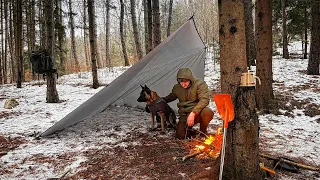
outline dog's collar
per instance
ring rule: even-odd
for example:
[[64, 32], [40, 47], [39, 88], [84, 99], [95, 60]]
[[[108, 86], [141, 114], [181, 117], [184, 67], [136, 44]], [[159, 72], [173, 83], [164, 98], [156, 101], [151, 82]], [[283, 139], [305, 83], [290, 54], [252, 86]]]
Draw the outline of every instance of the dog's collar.
[[160, 97], [157, 98], [157, 99], [149, 104], [148, 105], [148, 106], [157, 104], [158, 103], [162, 101], [164, 101], [164, 99]]

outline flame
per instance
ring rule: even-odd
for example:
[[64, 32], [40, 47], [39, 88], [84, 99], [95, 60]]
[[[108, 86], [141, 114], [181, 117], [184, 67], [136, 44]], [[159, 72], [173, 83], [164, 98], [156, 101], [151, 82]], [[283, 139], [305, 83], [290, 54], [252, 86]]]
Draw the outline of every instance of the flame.
[[223, 133], [223, 129], [222, 127], [218, 127], [216, 130], [216, 134], [214, 135], [210, 135], [205, 139], [203, 143], [196, 145], [194, 149], [196, 151], [204, 151], [211, 157], [216, 158], [220, 155], [221, 147], [222, 149]]
[[206, 140], [205, 138], [204, 144], [210, 145], [215, 139], [211, 134]]
[[208, 153], [210, 157], [216, 158], [220, 155], [221, 147], [222, 149], [223, 133], [223, 129], [222, 127], [218, 127], [216, 130], [215, 139], [211, 144], [214, 148], [211, 148], [209, 153]]

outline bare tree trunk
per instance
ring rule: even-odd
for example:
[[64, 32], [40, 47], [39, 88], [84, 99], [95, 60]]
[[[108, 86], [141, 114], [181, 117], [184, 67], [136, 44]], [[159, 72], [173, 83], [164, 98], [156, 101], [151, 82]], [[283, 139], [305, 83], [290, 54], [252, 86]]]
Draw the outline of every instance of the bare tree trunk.
[[282, 6], [282, 29], [283, 51], [283, 58], [288, 59], [289, 59], [288, 45], [287, 28], [287, 24], [286, 26], [287, 21], [286, 14], [286, 0], [281, 0]]
[[31, 52], [33, 50], [35, 50], [36, 40], [36, 21], [35, 17], [36, 19], [35, 4], [36, 4], [35, 0], [31, 0], [31, 25], [30, 30], [31, 36], [30, 34], [31, 40], [30, 39], [31, 43], [30, 41], [31, 48]]
[[106, 0], [106, 66], [109, 67], [111, 66], [110, 49], [110, 0]]
[[132, 22], [134, 38], [136, 50], [136, 52], [138, 56], [139, 60], [142, 59], [143, 56], [142, 51], [140, 40], [140, 36], [139, 34], [138, 27], [136, 19], [135, 4], [135, 0], [130, 0], [131, 6], [131, 12]]
[[152, 0], [147, 0], [147, 8], [148, 24], [148, 49], [147, 53], [149, 53], [153, 48], [153, 30], [152, 13], [153, 15], [152, 10]]
[[9, 40], [8, 37], [9, 37], [8, 24], [8, 16], [7, 12], [8, 8], [8, 3], [4, 3], [4, 13], [5, 25], [4, 29], [5, 27], [5, 44], [4, 49], [5, 47], [4, 53], [4, 57], [3, 72], [4, 84], [7, 84], [7, 77], [8, 79], [7, 74], [8, 76], [7, 67], [7, 62], [8, 50], [7, 52]]
[[22, 82], [25, 82], [25, 69], [24, 52], [24, 45], [26, 41], [27, 43], [25, 32], [25, 26], [27, 25], [26, 22], [27, 22], [25, 18], [26, 17], [26, 13], [25, 9], [27, 9], [27, 2], [23, 1], [22, 0], [21, 12], [22, 10], [21, 16], [22, 16], [21, 20], [22, 18], [22, 23], [21, 30], [22, 28], [21, 39], [22, 39], [21, 42], [21, 47], [22, 45], [21, 50], [22, 48], [21, 53], [21, 58], [22, 74], [21, 72], [22, 78]]
[[35, 2], [34, 0], [30, 0], [28, 3], [28, 7], [26, 16], [27, 22], [27, 31], [26, 36], [27, 34], [28, 53], [29, 54], [34, 50], [35, 46]]
[[255, 104], [254, 87], [240, 87], [240, 82], [241, 74], [247, 71], [245, 25], [244, 5], [242, 0], [224, 0], [219, 2], [219, 23], [220, 57], [221, 89], [222, 93], [227, 93], [231, 95], [233, 103], [235, 107], [235, 117], [233, 121], [229, 123], [227, 134], [225, 161], [225, 166], [223, 172], [223, 179], [241, 179], [256, 180], [261, 179], [259, 163], [259, 143], [258, 132], [259, 124], [257, 115], [255, 109], [256, 102]]
[[44, 9], [45, 4], [44, 0], [39, 0], [39, 11], [38, 9], [39, 13], [38, 17], [39, 19], [39, 23], [40, 39], [40, 47], [46, 47], [46, 40], [47, 34], [46, 29], [46, 25], [45, 20], [46, 22], [45, 15], [46, 9]]
[[272, 0], [258, 0], [257, 2], [258, 14], [257, 12], [256, 22], [258, 27], [257, 32], [257, 75], [261, 80], [261, 85], [257, 85], [256, 91], [257, 105], [259, 110], [269, 109], [270, 102], [274, 99], [272, 84], [273, 79], [272, 66], [272, 4]]
[[77, 52], [75, 38], [74, 22], [73, 15], [72, 4], [72, 0], [69, 0], [69, 17], [70, 21], [69, 23], [70, 27], [71, 43], [71, 49], [72, 55], [70, 56], [74, 59], [75, 65], [75, 69], [72, 70], [75, 72], [79, 72], [80, 70], [80, 66], [79, 61], [77, 56]]
[[66, 35], [65, 32], [65, 28], [63, 24], [62, 15], [63, 12], [62, 7], [62, 0], [56, 0], [57, 13], [57, 17], [56, 19], [57, 21], [56, 26], [58, 30], [58, 40], [59, 52], [58, 50], [60, 61], [60, 67], [62, 74], [66, 74], [66, 59], [65, 42]]
[[160, 18], [159, 1], [160, 0], [153, 0], [153, 5], [152, 3], [153, 8], [152, 13], [153, 11], [153, 35], [154, 39], [153, 44], [153, 48], [154, 48], [159, 44], [161, 43], [161, 35]]
[[[166, 18], [165, 16], [167, 13], [168, 9], [167, 0], [163, 1], [165, 2], [162, 1], [161, 3], [159, 0], [159, 13], [160, 15], [163, 14], [163, 16], [159, 16], [160, 20], [160, 27], [163, 26], [165, 26], [165, 28], [168, 22], [167, 16]], [[166, 32], [164, 33], [165, 35], [166, 33]], [[162, 40], [162, 35], [161, 38]], [[163, 33], [161, 34], [163, 35]]]
[[245, 9], [245, 18], [246, 36], [246, 47], [247, 63], [248, 67], [256, 65], [255, 64], [256, 54], [255, 37], [253, 23], [252, 11], [253, 7], [252, 2], [251, 0], [247, 1], [244, 1]]
[[144, 39], [145, 49], [146, 55], [149, 51], [148, 50], [148, 16], [147, 12], [148, 14], [147, 5], [147, 0], [142, 0], [143, 6], [144, 10], [143, 8], [144, 16]]
[[308, 43], [308, 18], [309, 20], [307, 13], [307, 2], [304, 2], [304, 20], [305, 18], [304, 25], [304, 59], [307, 59], [307, 51], [308, 45], [307, 47]]
[[[26, 13], [27, 26], [27, 30], [26, 34], [27, 38], [28, 54], [30, 55], [33, 50], [35, 50], [35, 39], [36, 41], [35, 32], [35, 0], [30, 0], [26, 3], [28, 3], [28, 7]], [[32, 71], [32, 66], [30, 61], [27, 61], [27, 62], [30, 66], [30, 67], [31, 73]], [[34, 74], [32, 72], [32, 78], [34, 79]]]
[[[96, 45], [95, 43], [96, 47], [96, 60], [98, 68], [102, 68], [103, 66], [101, 59], [102, 59], [100, 55], [100, 50], [99, 49], [97, 36], [97, 32], [95, 32], [96, 36], [95, 34], [95, 39]], [[95, 23], [95, 29], [97, 29], [97, 25]]]
[[85, 51], [86, 65], [87, 69], [85, 70], [90, 70], [88, 69], [90, 66], [90, 60], [91, 62], [90, 57], [90, 49], [87, 48], [89, 47], [87, 37], [88, 37], [87, 30], [88, 29], [87, 24], [87, 10], [86, 6], [87, 6], [86, 0], [83, 0], [83, 24], [84, 22], [83, 31], [84, 45]]
[[167, 37], [170, 36], [171, 25], [172, 17], [172, 12], [173, 0], [170, 0], [169, 3], [169, 11], [168, 18], [167, 33]]
[[4, 55], [5, 57], [4, 50], [4, 38], [3, 33], [4, 35], [3, 20], [3, 2], [4, 1], [0, 0], [0, 15], [1, 21], [0, 19], [1, 27], [0, 25], [1, 35], [1, 47], [0, 64], [0, 84], [3, 84], [4, 66]]
[[92, 73], [93, 83], [92, 87], [95, 89], [99, 87], [100, 86], [99, 84], [97, 72], [97, 59], [96, 61], [97, 55], [97, 50], [96, 45], [97, 47], [96, 37], [96, 33], [95, 16], [94, 18], [95, 14], [94, 0], [87, 0], [88, 5], [88, 9], [89, 27], [89, 36], [90, 40], [91, 58], [91, 62]]
[[126, 49], [126, 45], [124, 31], [124, 4], [123, 0], [120, 0], [120, 39], [121, 37], [122, 50], [125, 62], [125, 66], [129, 66], [130, 65], [129, 62], [127, 53]]
[[310, 75], [319, 75], [320, 52], [320, 2], [318, 1], [314, 1], [313, 3], [312, 1], [311, 12], [312, 19], [311, 34], [310, 54], [309, 58], [307, 70], [307, 74]]
[[[46, 29], [47, 35], [46, 50], [48, 54], [49, 57], [52, 58], [52, 62], [55, 67], [55, 45], [54, 18], [54, 1], [44, 1], [45, 5]], [[46, 99], [47, 103], [57, 103], [59, 102], [59, 98], [58, 93], [56, 87], [56, 73], [52, 72], [48, 72], [47, 74], [46, 72], [47, 80], [47, 88]]]
[[10, 1], [9, 12], [9, 17], [8, 22], [9, 20], [9, 28], [10, 32], [9, 41], [10, 59], [11, 69], [8, 71], [11, 71], [11, 76], [10, 83], [12, 83], [16, 81], [17, 77], [17, 73], [15, 60], [15, 55], [14, 40], [14, 31], [13, 18], [14, 2], [12, 1]]
[[21, 88], [22, 86], [23, 74], [22, 76], [23, 71], [23, 67], [22, 44], [22, 5], [22, 1], [18, 1], [15, 1], [14, 10], [14, 17], [15, 23], [14, 21], [15, 41], [15, 46], [16, 52], [15, 52], [17, 64], [17, 88]]

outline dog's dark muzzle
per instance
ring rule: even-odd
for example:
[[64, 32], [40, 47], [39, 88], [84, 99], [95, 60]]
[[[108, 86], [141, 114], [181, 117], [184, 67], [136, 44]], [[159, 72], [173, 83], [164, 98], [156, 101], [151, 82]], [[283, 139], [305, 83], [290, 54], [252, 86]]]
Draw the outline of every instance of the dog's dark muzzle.
[[146, 102], [147, 100], [144, 96], [140, 96], [137, 100], [139, 102]]

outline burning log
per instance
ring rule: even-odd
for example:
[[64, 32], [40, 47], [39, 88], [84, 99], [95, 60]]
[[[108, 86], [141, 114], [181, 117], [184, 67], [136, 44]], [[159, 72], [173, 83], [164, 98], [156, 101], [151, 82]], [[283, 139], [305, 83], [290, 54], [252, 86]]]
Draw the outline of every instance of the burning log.
[[203, 153], [204, 151], [204, 149], [197, 151], [191, 154], [185, 155], [187, 156], [182, 157], [182, 161], [188, 160], [189, 159], [193, 157]]
[[213, 158], [217, 158], [220, 153], [221, 148], [222, 144], [222, 136], [221, 127], [217, 127], [217, 132], [215, 136], [209, 135], [211, 136], [206, 136], [206, 138], [204, 142], [202, 142], [194, 139], [192, 140], [196, 142], [196, 144], [192, 144], [196, 146], [195, 147], [193, 150], [193, 153], [183, 156], [184, 157], [174, 158], [183, 161], [185, 161], [189, 159], [205, 152], [207, 155]]

